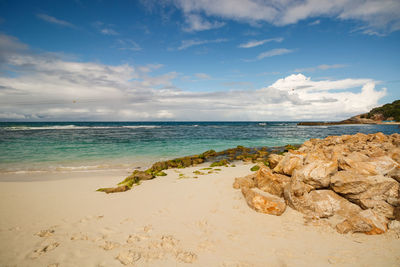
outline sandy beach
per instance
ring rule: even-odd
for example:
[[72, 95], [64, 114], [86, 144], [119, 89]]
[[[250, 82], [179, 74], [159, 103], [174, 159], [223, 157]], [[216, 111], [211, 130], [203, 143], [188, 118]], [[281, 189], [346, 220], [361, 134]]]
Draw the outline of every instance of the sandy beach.
[[193, 171], [209, 166], [204, 164], [194, 167], [166, 170], [167, 176], [147, 181], [127, 192], [114, 194], [106, 194], [94, 191], [99, 187], [113, 186], [129, 174], [125, 171], [114, 172], [60, 173], [38, 174], [36, 178], [29, 174], [20, 174], [10, 178], [1, 177], [0, 188], [0, 260], [0, 266], [121, 266], [125, 264], [139, 266], [347, 266], [400, 266], [400, 240], [396, 233], [389, 231], [382, 235], [349, 234], [343, 235], [326, 225], [307, 225], [302, 214], [290, 208], [280, 217], [258, 213], [248, 207], [240, 191], [232, 188], [234, 178], [250, 174], [251, 164], [237, 163], [236, 167], [222, 167], [210, 174], [194, 176]]

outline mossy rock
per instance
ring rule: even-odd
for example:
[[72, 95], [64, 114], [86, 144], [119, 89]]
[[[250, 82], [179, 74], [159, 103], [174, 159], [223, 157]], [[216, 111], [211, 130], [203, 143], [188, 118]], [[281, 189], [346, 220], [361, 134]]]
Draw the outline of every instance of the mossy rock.
[[253, 171], [257, 171], [261, 168], [260, 167], [259, 165], [256, 165], [254, 166], [249, 170]]
[[157, 176], [167, 176], [167, 174], [165, 172], [161, 171], [155, 174]]
[[289, 144], [285, 146], [284, 150], [287, 152], [290, 150], [297, 150], [300, 148], [298, 146], [294, 146], [294, 145]]
[[213, 162], [210, 166], [210, 167], [225, 166], [226, 166], [230, 163], [225, 159], [215, 162]]
[[95, 191], [102, 192], [104, 192], [108, 194], [110, 193], [114, 193], [123, 192], [127, 191], [131, 189], [132, 188], [126, 185], [122, 185], [114, 188], [100, 188]]

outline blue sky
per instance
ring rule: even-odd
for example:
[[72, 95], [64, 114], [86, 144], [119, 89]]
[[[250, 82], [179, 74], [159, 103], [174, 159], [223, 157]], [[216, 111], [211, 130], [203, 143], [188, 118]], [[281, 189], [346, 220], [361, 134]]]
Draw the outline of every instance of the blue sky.
[[0, 0], [0, 120], [7, 120], [335, 120], [365, 112], [371, 108], [400, 98], [400, 1], [386, 0], [375, 1], [367, 0], [338, 1], [334, 0], [282, 1], [231, 0], [103, 1], [8, 1]]

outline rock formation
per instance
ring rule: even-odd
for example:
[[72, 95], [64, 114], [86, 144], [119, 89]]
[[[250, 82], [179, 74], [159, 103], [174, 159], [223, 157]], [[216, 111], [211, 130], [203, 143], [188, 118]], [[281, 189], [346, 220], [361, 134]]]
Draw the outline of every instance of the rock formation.
[[[255, 175], [236, 179], [234, 188], [240, 188], [249, 206], [259, 212], [277, 215], [281, 215], [284, 209], [281, 204], [280, 212], [270, 212], [272, 203], [279, 205], [278, 197], [290, 207], [302, 213], [307, 217], [328, 220], [340, 233], [361, 232], [368, 234], [380, 234], [387, 231], [388, 225], [392, 220], [400, 220], [400, 186], [399, 182], [400, 170], [400, 134], [394, 134], [389, 136], [379, 133], [366, 135], [359, 133], [355, 135], [331, 136], [324, 139], [312, 139], [306, 142], [297, 150], [290, 150], [283, 156], [269, 156], [271, 169], [264, 164], [259, 164], [260, 168]], [[257, 193], [259, 189], [269, 195]]]

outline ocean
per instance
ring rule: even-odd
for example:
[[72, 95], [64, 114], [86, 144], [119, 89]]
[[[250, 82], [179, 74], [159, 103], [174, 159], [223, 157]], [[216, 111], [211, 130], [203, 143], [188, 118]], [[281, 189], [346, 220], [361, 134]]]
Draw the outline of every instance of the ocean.
[[88, 171], [95, 170], [128, 169], [150, 166], [153, 162], [178, 157], [197, 154], [213, 148], [217, 151], [235, 147], [239, 145], [250, 147], [273, 146], [282, 146], [288, 144], [300, 144], [311, 138], [324, 138], [330, 135], [382, 132], [386, 134], [400, 133], [399, 125], [348, 125], [326, 126], [298, 126], [296, 122], [34, 122], [30, 123], [22, 122], [1, 122], [0, 127], [0, 173], [38, 172], [57, 171]]

